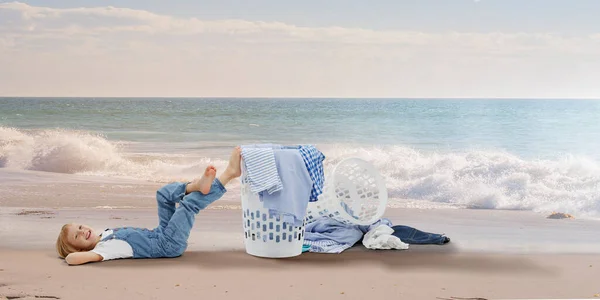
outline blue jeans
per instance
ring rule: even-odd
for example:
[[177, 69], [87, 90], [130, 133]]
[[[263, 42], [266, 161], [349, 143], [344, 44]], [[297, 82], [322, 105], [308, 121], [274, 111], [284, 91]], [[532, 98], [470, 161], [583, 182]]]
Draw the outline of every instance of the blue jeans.
[[391, 234], [399, 238], [402, 242], [410, 244], [438, 244], [440, 245], [448, 243], [451, 240], [442, 234], [431, 233], [422, 231], [409, 226], [399, 225], [390, 227], [395, 231]]
[[[158, 206], [159, 225], [155, 231], [160, 232], [158, 243], [163, 252], [162, 255], [166, 257], [172, 257], [181, 256], [187, 247], [187, 241], [194, 223], [196, 214], [213, 202], [222, 197], [226, 190], [219, 180], [215, 179], [211, 186], [210, 192], [206, 195], [199, 192], [193, 192], [186, 195], [185, 192], [187, 183], [172, 183], [164, 186], [158, 190], [156, 195]], [[180, 204], [176, 208], [176, 203]]]

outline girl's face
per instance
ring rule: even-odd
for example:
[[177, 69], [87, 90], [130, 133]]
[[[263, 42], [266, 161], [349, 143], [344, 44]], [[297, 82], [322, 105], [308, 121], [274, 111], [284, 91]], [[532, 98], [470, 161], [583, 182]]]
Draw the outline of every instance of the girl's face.
[[67, 230], [67, 242], [72, 246], [77, 249], [81, 251], [88, 251], [93, 249], [99, 241], [100, 239], [99, 235], [90, 227], [86, 225], [72, 223], [74, 224], [70, 224]]

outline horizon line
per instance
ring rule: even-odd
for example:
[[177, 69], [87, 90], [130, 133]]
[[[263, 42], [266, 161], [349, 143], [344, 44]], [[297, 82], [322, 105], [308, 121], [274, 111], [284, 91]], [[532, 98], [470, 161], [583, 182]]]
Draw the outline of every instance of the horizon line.
[[108, 99], [112, 98], [131, 99], [266, 99], [276, 100], [279, 99], [335, 99], [357, 99], [406, 100], [600, 100], [600, 98], [587, 97], [557, 98], [531, 97], [294, 97], [278, 97], [267, 97], [255, 96], [249, 97], [227, 96], [4, 96], [0, 95], [0, 98], [44, 98], [48, 99], [65, 98]]

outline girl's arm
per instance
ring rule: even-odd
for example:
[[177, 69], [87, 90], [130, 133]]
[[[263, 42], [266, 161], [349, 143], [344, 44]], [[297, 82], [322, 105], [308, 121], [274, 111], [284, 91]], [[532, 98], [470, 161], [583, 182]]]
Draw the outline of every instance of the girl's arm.
[[104, 258], [100, 255], [96, 253], [89, 251], [85, 251], [87, 252], [76, 252], [68, 254], [66, 258], [65, 257], [66, 262], [70, 265], [77, 265], [84, 264], [89, 262], [93, 262], [102, 261]]

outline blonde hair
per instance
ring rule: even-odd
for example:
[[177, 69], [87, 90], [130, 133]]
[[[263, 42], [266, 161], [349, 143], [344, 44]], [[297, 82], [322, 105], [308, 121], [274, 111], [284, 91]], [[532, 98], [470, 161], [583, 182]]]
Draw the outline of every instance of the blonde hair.
[[78, 250], [68, 243], [67, 238], [69, 224], [66, 224], [62, 226], [62, 227], [56, 242], [56, 249], [58, 254], [61, 258], [65, 258], [68, 254], [76, 252], [78, 252]]

